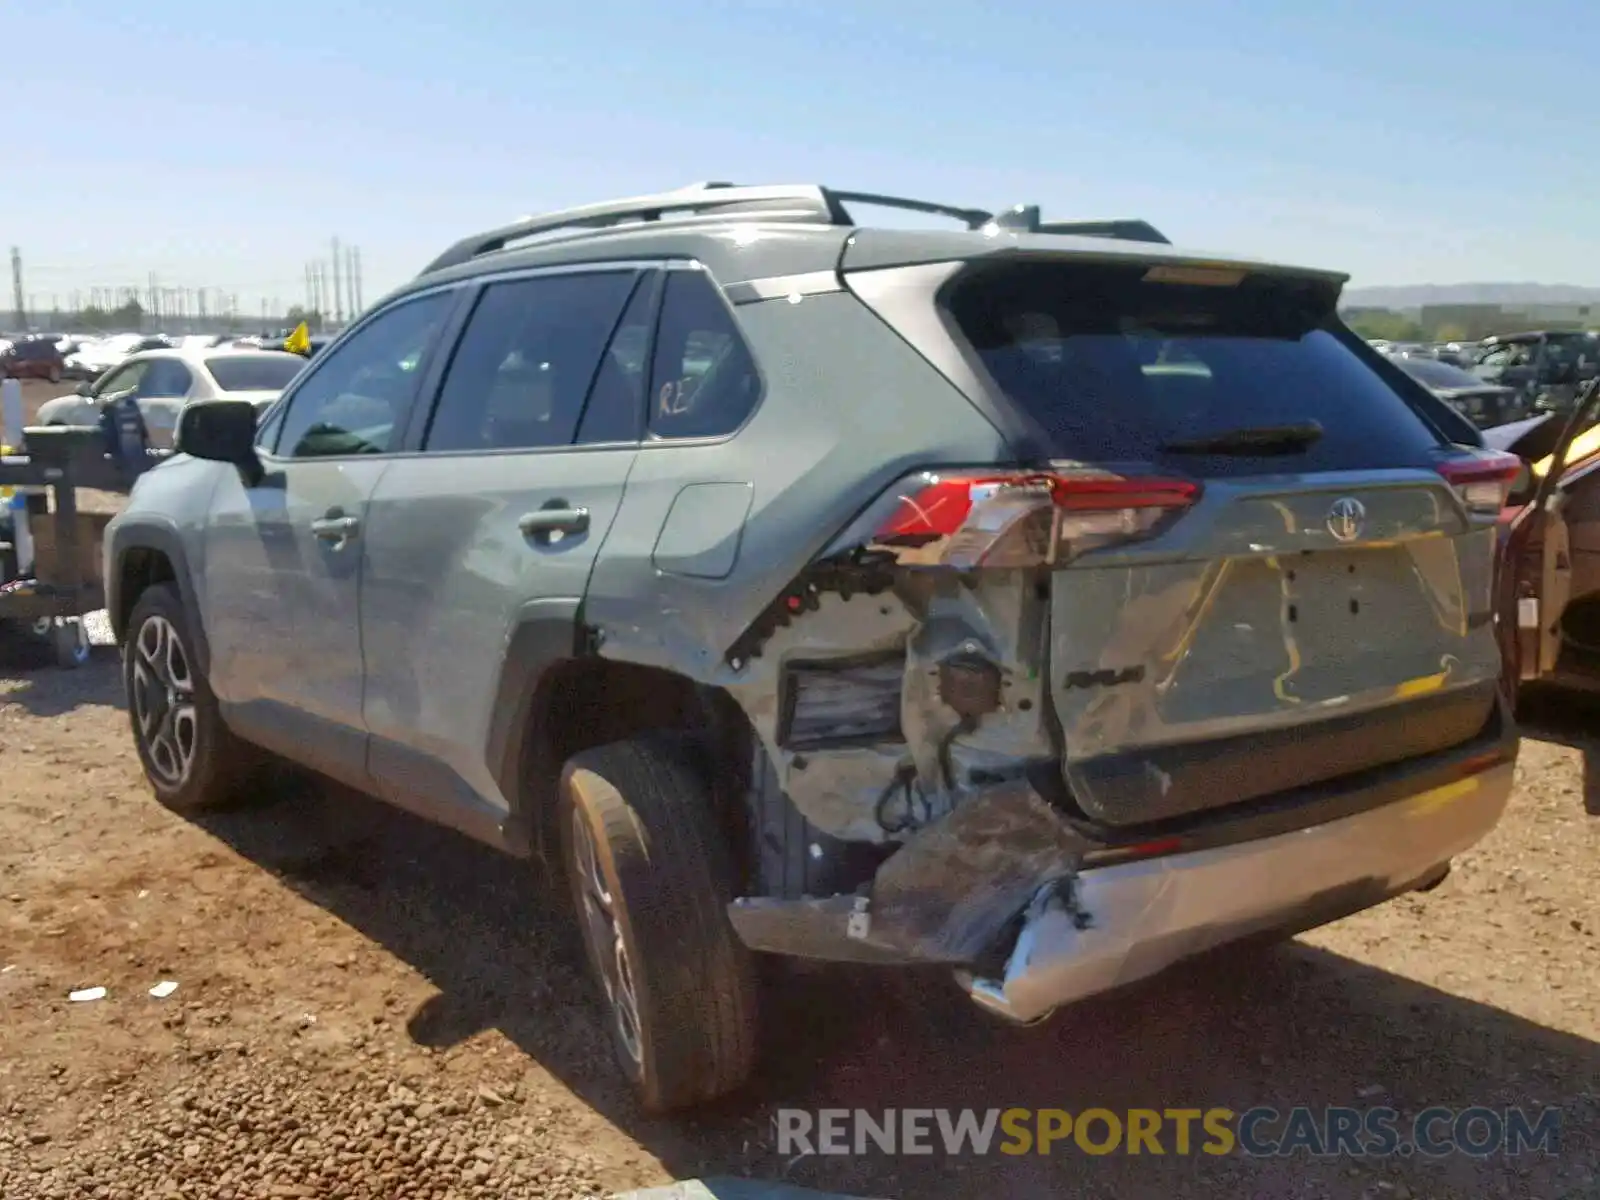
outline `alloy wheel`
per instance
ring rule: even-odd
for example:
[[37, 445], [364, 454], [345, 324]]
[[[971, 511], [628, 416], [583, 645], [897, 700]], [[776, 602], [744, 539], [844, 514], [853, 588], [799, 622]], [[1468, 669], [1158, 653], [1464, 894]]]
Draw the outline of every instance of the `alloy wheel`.
[[198, 724], [194, 693], [194, 680], [185, 649], [173, 623], [162, 615], [151, 615], [144, 620], [130, 646], [132, 656], [130, 697], [137, 728], [149, 765], [158, 782], [172, 788], [181, 787], [190, 777], [198, 740]]
[[593, 835], [581, 809], [575, 806], [571, 812], [574, 868], [578, 876], [583, 933], [603, 987], [619, 1041], [630, 1061], [637, 1067], [643, 1067], [641, 1024], [632, 969], [621, 927], [617, 919], [615, 899], [605, 881]]

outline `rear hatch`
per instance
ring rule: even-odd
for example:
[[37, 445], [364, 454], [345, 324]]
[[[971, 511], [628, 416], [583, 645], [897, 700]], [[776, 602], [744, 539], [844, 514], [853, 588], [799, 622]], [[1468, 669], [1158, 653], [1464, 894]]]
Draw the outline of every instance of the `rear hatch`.
[[[942, 290], [941, 305], [990, 386], [1025, 419], [1059, 479], [1060, 551], [1050, 575], [1050, 683], [1067, 784], [1087, 815], [1114, 826], [1143, 825], [1284, 791], [1458, 745], [1480, 732], [1493, 714], [1499, 667], [1490, 594], [1504, 460], [1449, 445], [1379, 360], [1333, 318], [1338, 280], [1214, 268], [1188, 272], [1141, 262], [1015, 257], [971, 265]], [[1102, 488], [1086, 506], [1072, 498], [1084, 474], [1125, 481], [1127, 508], [1108, 507]], [[1465, 479], [1491, 480], [1487, 495]]]

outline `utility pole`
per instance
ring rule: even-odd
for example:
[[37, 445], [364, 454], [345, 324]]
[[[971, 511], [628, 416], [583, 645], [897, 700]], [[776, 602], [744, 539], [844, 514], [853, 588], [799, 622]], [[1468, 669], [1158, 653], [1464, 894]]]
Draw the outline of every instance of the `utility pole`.
[[27, 321], [21, 257], [18, 247], [12, 247], [10, 252], [13, 282], [16, 321], [19, 332], [26, 331]]
[[362, 310], [359, 277], [359, 250], [352, 246], [346, 248], [345, 262], [346, 270], [346, 293], [348, 301], [349, 316], [353, 320]]
[[364, 283], [361, 259], [361, 252], [359, 246], [353, 250], [357, 297], [357, 304], [364, 310]]
[[332, 296], [335, 322], [336, 326], [343, 323], [343, 295], [341, 289], [341, 252], [338, 238], [331, 238], [331, 268]]

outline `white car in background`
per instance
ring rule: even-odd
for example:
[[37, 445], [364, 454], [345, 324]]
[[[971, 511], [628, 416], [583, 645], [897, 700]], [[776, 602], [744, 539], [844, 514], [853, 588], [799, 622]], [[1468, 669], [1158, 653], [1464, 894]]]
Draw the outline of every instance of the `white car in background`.
[[71, 378], [92, 379], [119, 363], [129, 355], [144, 350], [164, 347], [169, 344], [158, 335], [150, 336], [133, 333], [120, 333], [81, 342], [77, 352], [67, 357], [64, 365], [66, 374]]
[[283, 351], [216, 349], [157, 349], [133, 354], [92, 382], [84, 382], [75, 394], [58, 397], [42, 404], [35, 421], [42, 425], [98, 425], [104, 404], [130, 392], [135, 396], [155, 448], [172, 448], [179, 414], [190, 401], [217, 398], [250, 400], [262, 412], [307, 363], [301, 356]]

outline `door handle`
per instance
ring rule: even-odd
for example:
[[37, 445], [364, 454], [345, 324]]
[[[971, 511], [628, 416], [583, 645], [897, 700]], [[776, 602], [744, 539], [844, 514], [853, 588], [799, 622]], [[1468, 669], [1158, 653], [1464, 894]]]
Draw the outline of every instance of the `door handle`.
[[588, 509], [581, 507], [546, 507], [523, 515], [518, 523], [523, 534], [531, 537], [553, 533], [574, 534], [586, 532], [590, 525], [590, 515]]
[[356, 535], [359, 530], [360, 522], [356, 517], [345, 516], [341, 517], [329, 517], [313, 520], [310, 527], [313, 535], [320, 539], [335, 542], [342, 542]]

